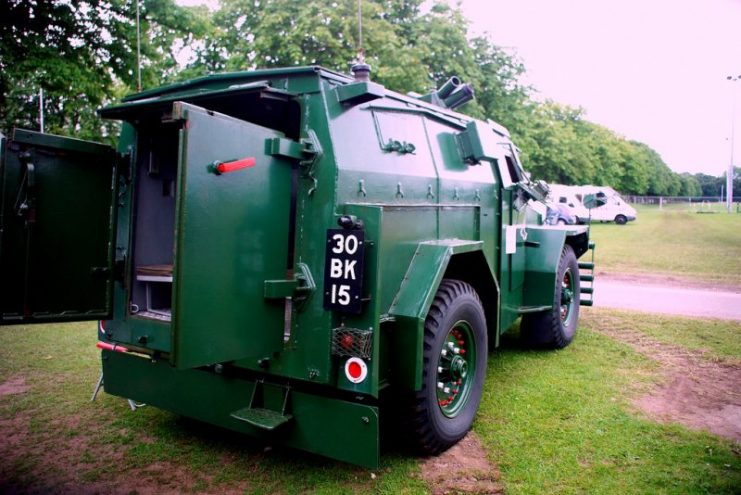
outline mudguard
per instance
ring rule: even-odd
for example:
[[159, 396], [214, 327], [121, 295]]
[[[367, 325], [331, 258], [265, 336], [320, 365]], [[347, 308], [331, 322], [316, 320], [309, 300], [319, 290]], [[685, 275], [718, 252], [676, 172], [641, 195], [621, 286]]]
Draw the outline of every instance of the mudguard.
[[574, 226], [567, 229], [548, 226], [528, 226], [526, 246], [527, 252], [523, 299], [523, 306], [519, 309], [521, 313], [540, 311], [550, 309], [553, 304], [553, 293], [556, 275], [563, 246], [567, 243], [573, 247], [577, 258], [586, 251], [586, 227]]
[[389, 314], [396, 320], [396, 328], [394, 335], [394, 347], [405, 351], [395, 353], [393, 363], [397, 382], [403, 386], [417, 390], [421, 389], [424, 321], [453, 255], [482, 251], [483, 242], [457, 239], [445, 239], [423, 242], [419, 244], [389, 310]]

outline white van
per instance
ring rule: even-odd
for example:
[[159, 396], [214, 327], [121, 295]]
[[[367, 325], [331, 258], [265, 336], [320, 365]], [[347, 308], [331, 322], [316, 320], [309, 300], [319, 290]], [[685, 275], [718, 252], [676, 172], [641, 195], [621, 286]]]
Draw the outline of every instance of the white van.
[[582, 202], [586, 196], [592, 194], [603, 200], [604, 204], [591, 209], [591, 221], [597, 221], [608, 222], [613, 221], [617, 224], [622, 225], [637, 218], [637, 211], [625, 201], [615, 190], [610, 187], [604, 186], [588, 186], [576, 186], [577, 191], [574, 195]]
[[576, 218], [578, 223], [587, 223], [589, 216], [589, 210], [582, 204], [581, 199], [577, 197], [577, 186], [569, 186], [557, 184], [549, 184], [549, 193], [548, 198], [553, 202], [560, 205], [565, 205], [569, 210], [572, 215]]

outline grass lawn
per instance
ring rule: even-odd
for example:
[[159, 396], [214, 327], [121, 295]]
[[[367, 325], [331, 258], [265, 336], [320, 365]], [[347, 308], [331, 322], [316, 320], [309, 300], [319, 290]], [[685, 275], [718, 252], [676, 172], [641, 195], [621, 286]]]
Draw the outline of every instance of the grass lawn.
[[[590, 309], [584, 312], [577, 339], [570, 347], [558, 352], [523, 351], [514, 346], [506, 346], [490, 359], [490, 371], [482, 411], [475, 428], [499, 464], [508, 494], [566, 493], [614, 494], [671, 493], [736, 493], [741, 483], [741, 463], [736, 445], [708, 434], [690, 431], [679, 425], [661, 425], [647, 419], [629, 402], [656, 380], [658, 364], [594, 330], [607, 326], [644, 331], [647, 335], [668, 338], [677, 333], [693, 333], [709, 340], [717, 329], [717, 322], [663, 317], [668, 326], [644, 325], [645, 314]], [[732, 360], [739, 361], [737, 337], [733, 344], [709, 349], [707, 359], [726, 357], [731, 348], [735, 349]], [[683, 342], [693, 340], [683, 334]]]
[[[111, 491], [277, 493], [428, 493], [430, 488], [419, 476], [419, 460], [401, 453], [384, 453], [382, 469], [373, 472], [288, 449], [266, 449], [262, 443], [148, 407], [132, 412], [124, 400], [101, 393], [97, 403], [88, 402], [99, 368], [99, 353], [94, 347], [96, 332], [93, 324], [67, 324], [61, 325], [4, 327], [0, 334], [0, 491]], [[503, 348], [490, 356], [486, 390], [474, 428], [492, 461], [500, 466], [503, 486], [509, 494], [566, 493], [736, 493], [741, 481], [738, 445], [706, 433], [690, 431], [680, 426], [656, 424], [636, 411], [629, 401], [656, 380], [658, 364], [596, 331], [598, 324], [637, 329], [656, 339], [669, 339], [691, 348], [705, 348], [710, 355], [739, 361], [741, 352], [731, 332], [715, 322], [660, 317], [661, 321], [634, 314], [593, 309], [586, 311], [576, 341], [562, 352], [523, 351], [513, 338], [505, 339]], [[9, 393], [7, 383], [16, 383], [14, 393]]]
[[643, 273], [741, 285], [741, 214], [714, 213], [703, 214], [674, 206], [660, 210], [653, 206], [638, 206], [638, 219], [623, 226], [610, 223], [592, 225], [592, 238], [597, 242], [597, 271], [612, 274], [636, 274]]

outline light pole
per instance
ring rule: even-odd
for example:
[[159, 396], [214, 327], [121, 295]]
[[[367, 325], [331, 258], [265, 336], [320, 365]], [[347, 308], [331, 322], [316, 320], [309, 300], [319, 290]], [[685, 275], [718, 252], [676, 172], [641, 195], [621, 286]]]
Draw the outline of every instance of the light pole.
[[[730, 161], [727, 173], [726, 184], [726, 204], [728, 213], [732, 213], [733, 203], [733, 189], [734, 167], [734, 149], [735, 127], [736, 88], [735, 84], [731, 89], [732, 108], [731, 129], [731, 152]], [[741, 75], [736, 76], [727, 76], [727, 80], [733, 82], [737, 82], [741, 79]]]

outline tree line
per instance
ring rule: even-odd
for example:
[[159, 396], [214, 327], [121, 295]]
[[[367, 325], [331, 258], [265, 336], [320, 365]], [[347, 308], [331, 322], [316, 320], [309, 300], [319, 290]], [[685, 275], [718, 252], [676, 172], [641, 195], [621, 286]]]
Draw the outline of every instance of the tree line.
[[[362, 5], [362, 38], [367, 62], [373, 66], [373, 80], [399, 92], [428, 93], [454, 74], [474, 85], [477, 98], [459, 110], [476, 118], [489, 118], [507, 126], [522, 152], [523, 162], [533, 177], [556, 183], [609, 185], [624, 193], [674, 196], [681, 195], [697, 196], [706, 193], [706, 178], [673, 172], [656, 151], [645, 144], [624, 138], [610, 129], [585, 120], [583, 109], [533, 99], [535, 89], [522, 83], [525, 67], [519, 57], [492, 43], [486, 36], [469, 37], [469, 23], [458, 8], [439, 1], [423, 12], [421, 0], [363, 0]], [[118, 124], [99, 120], [94, 110], [136, 90], [137, 62], [136, 0], [3, 0], [0, 8], [0, 108], [0, 126], [6, 133], [13, 127], [39, 128], [39, 88], [44, 90], [46, 131], [113, 143]], [[172, 0], [140, 0], [141, 75], [143, 89], [211, 73], [262, 68], [315, 64], [346, 73], [359, 48], [356, 0], [221, 0], [213, 13], [205, 7], [180, 7]]]

